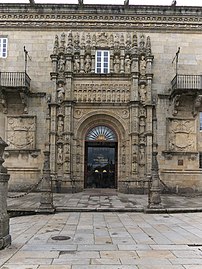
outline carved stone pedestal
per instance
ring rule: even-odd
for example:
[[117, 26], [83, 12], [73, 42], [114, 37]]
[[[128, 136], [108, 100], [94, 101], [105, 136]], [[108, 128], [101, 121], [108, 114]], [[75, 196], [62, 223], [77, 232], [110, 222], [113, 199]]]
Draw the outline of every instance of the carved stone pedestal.
[[45, 157], [44, 161], [43, 174], [42, 183], [41, 194], [41, 198], [40, 205], [37, 211], [41, 213], [54, 213], [55, 211], [55, 209], [53, 205], [53, 195], [51, 185], [50, 166], [50, 152], [48, 151], [44, 151], [44, 157]]
[[10, 245], [11, 243], [11, 237], [9, 234], [9, 217], [7, 213], [7, 198], [8, 186], [8, 182], [10, 175], [7, 174], [7, 169], [3, 167], [2, 163], [4, 162], [3, 158], [3, 154], [5, 147], [9, 146], [0, 138], [0, 249], [2, 249]]

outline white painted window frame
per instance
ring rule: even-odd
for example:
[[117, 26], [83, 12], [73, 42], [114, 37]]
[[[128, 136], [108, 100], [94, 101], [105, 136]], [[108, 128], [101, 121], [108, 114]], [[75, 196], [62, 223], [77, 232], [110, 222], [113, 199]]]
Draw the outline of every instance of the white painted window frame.
[[[110, 52], [107, 50], [97, 50], [96, 53], [95, 69], [95, 73], [102, 74], [106, 74], [110, 72]], [[101, 61], [98, 62], [98, 53], [102, 54], [101, 55], [100, 58], [101, 56]], [[107, 57], [107, 61], [104, 61], [104, 58]], [[100, 65], [102, 66], [98, 67], [98, 63], [102, 64]], [[104, 64], [107, 64], [107, 67], [104, 66]], [[107, 56], [105, 56], [105, 53], [107, 53]], [[105, 72], [105, 70], [106, 68], [107, 69], [106, 71], [108, 72]], [[97, 70], [100, 69], [100, 71]]]

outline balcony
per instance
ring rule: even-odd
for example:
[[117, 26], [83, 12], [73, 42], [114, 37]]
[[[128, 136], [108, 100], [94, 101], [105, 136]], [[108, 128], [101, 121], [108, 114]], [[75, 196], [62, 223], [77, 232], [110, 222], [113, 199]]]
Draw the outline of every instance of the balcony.
[[29, 77], [26, 73], [27, 72], [0, 72], [0, 85], [1, 89], [5, 91], [14, 89], [18, 90], [19, 89], [26, 91], [26, 92], [29, 91], [30, 87], [30, 83], [31, 79]]
[[3, 108], [3, 113], [8, 113], [9, 102], [10, 103], [12, 103], [11, 99], [19, 98], [23, 107], [23, 111], [24, 113], [28, 113], [27, 102], [27, 98], [30, 91], [30, 83], [31, 79], [30, 78], [26, 73], [27, 72], [0, 72], [0, 102]]
[[200, 75], [176, 75], [172, 81], [171, 82], [172, 88], [171, 92], [171, 96], [180, 95], [182, 94], [195, 95], [201, 91], [202, 93], [202, 76]]

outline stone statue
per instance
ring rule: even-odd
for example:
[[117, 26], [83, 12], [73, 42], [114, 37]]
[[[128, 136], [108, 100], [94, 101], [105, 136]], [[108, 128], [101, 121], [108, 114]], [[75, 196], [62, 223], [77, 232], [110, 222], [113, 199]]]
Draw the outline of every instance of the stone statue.
[[79, 57], [80, 56], [76, 55], [74, 61], [74, 72], [78, 73], [80, 70], [80, 62]]
[[87, 73], [91, 72], [91, 60], [90, 55], [87, 55], [85, 61], [85, 73]]
[[64, 56], [61, 56], [58, 63], [58, 71], [60, 72], [64, 72], [65, 70], [65, 61]]
[[146, 101], [146, 91], [145, 84], [141, 84], [140, 87], [139, 92], [140, 96], [140, 100], [144, 105]]
[[125, 73], [130, 73], [131, 71], [131, 62], [130, 57], [128, 54], [125, 59]]
[[146, 62], [145, 57], [146, 56], [142, 55], [140, 61], [140, 74], [143, 76], [147, 75], [146, 74]]
[[59, 84], [59, 86], [57, 90], [57, 94], [58, 102], [61, 103], [63, 101], [64, 97], [64, 92], [65, 94], [64, 88], [62, 84]]
[[118, 55], [116, 55], [114, 59], [114, 71], [115, 73], [119, 73], [120, 69], [120, 60]]

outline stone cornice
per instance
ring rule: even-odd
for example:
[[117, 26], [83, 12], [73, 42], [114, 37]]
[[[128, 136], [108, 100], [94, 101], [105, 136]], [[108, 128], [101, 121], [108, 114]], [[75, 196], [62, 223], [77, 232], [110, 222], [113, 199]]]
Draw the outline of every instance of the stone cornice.
[[126, 8], [122, 5], [85, 5], [81, 7], [77, 5], [66, 5], [38, 4], [32, 7], [28, 4], [21, 5], [17, 4], [0, 4], [0, 27], [13, 28], [33, 28], [38, 29], [71, 28], [72, 30], [76, 30], [88, 28], [95, 29], [99, 27], [103, 29], [113, 29], [134, 30], [138, 29], [147, 31], [150, 30], [183, 31], [202, 31], [202, 7], [178, 7], [172, 8], [169, 6], [130, 6]]

